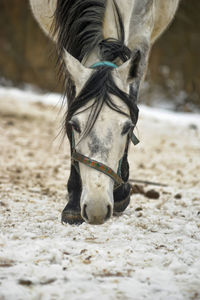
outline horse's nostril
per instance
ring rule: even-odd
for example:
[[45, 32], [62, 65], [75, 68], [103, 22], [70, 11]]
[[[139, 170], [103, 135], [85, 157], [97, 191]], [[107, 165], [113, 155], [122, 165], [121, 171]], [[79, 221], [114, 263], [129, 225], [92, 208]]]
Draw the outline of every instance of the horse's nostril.
[[111, 210], [111, 205], [107, 205], [107, 213], [105, 219], [106, 220], [107, 220], [111, 217], [111, 213], [112, 209]]
[[87, 220], [88, 220], [88, 217], [86, 211], [87, 206], [88, 205], [84, 204], [83, 211], [83, 218]]

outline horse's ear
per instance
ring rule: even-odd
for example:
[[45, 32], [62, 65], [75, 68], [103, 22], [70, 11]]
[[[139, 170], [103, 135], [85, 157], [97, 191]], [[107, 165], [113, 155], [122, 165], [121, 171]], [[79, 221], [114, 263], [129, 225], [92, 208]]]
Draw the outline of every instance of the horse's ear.
[[71, 78], [74, 82], [76, 89], [76, 94], [78, 94], [81, 90], [90, 76], [92, 72], [92, 70], [82, 65], [75, 57], [70, 54], [64, 49], [64, 60], [67, 70], [69, 73], [71, 77]]
[[140, 70], [141, 54], [140, 50], [136, 50], [132, 55], [132, 57], [126, 62], [116, 69], [117, 72], [119, 72], [121, 78], [125, 79], [126, 82], [130, 84], [134, 82], [136, 79], [140, 78]]

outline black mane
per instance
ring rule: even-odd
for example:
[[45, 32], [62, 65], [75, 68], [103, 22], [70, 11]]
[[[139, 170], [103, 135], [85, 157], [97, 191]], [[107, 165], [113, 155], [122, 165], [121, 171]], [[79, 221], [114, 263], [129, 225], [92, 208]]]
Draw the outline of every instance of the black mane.
[[57, 0], [57, 4], [54, 21], [54, 34], [57, 35], [57, 44], [60, 57], [58, 58], [62, 61], [62, 54], [64, 48], [72, 55], [80, 61], [92, 51], [96, 48], [99, 55], [99, 59], [104, 60], [113, 61], [119, 57], [123, 62], [130, 58], [131, 52], [129, 48], [124, 45], [124, 40], [125, 36], [123, 24], [119, 9], [115, 1], [113, 1], [115, 12], [115, 21], [118, 33], [118, 39], [110, 38], [104, 39], [102, 30], [105, 11], [107, 0]]
[[83, 57], [88, 54], [97, 46], [98, 42], [102, 40], [102, 30], [103, 22], [106, 0], [57, 0], [57, 5], [55, 13], [55, 31], [58, 36], [58, 47], [61, 52], [64, 48], [71, 54], [80, 61], [82, 61]]

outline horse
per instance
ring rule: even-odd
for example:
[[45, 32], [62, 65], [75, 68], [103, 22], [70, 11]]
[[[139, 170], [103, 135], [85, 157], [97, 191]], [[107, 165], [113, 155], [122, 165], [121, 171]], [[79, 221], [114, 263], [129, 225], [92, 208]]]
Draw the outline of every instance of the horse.
[[180, 0], [44, 0], [29, 0], [34, 16], [45, 33], [54, 41], [57, 48], [59, 68], [60, 72], [64, 77], [66, 83], [64, 93], [67, 97], [68, 105], [64, 125], [70, 143], [71, 153], [71, 169], [67, 185], [68, 193], [68, 202], [62, 213], [61, 222], [71, 224], [80, 224], [84, 221], [93, 224], [102, 224], [114, 214], [119, 214], [126, 209], [130, 201], [130, 193], [128, 153], [129, 145], [131, 141], [136, 145], [138, 141], [134, 131], [138, 118], [138, 110], [137, 100], [141, 84], [144, 79], [148, 63], [149, 54], [153, 44], [171, 22], [177, 9]]

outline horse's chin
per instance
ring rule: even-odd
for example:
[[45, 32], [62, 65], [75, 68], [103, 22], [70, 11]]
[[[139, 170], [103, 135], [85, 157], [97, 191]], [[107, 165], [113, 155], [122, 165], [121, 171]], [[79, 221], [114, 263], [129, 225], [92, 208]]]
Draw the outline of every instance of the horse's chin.
[[105, 223], [105, 220], [98, 220], [100, 219], [93, 218], [93, 219], [89, 221], [85, 220], [85, 222], [91, 225], [101, 225]]

